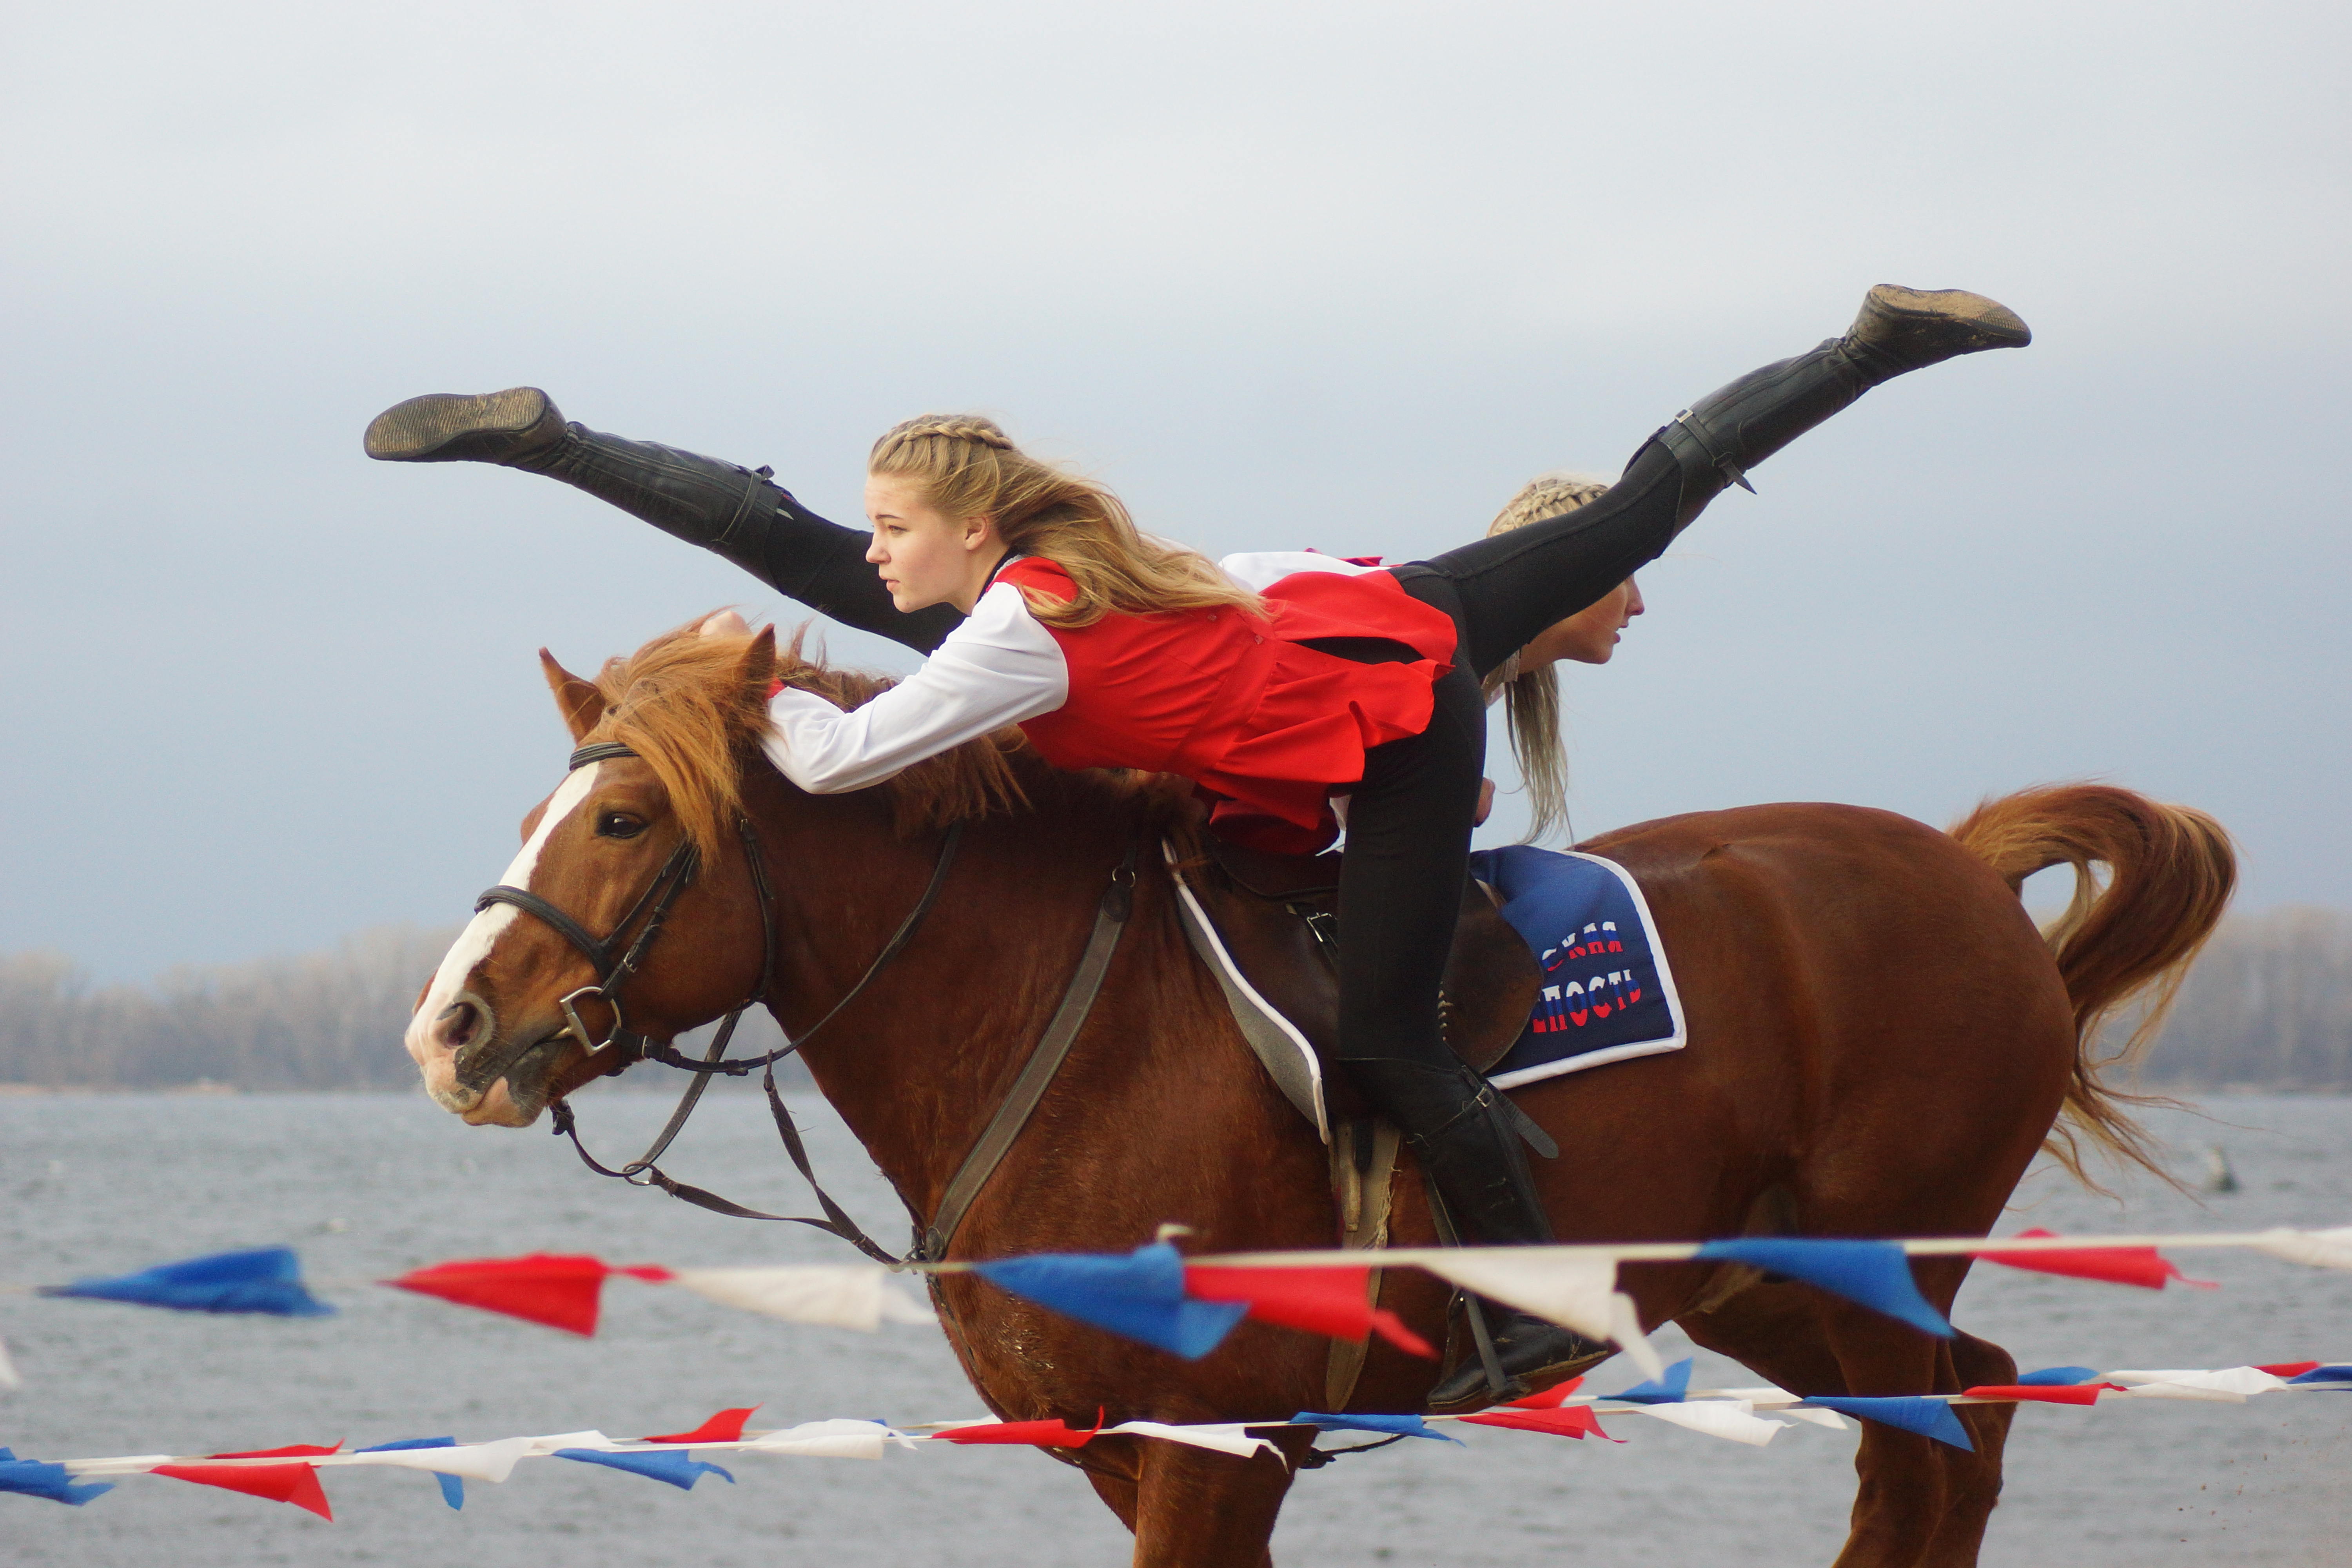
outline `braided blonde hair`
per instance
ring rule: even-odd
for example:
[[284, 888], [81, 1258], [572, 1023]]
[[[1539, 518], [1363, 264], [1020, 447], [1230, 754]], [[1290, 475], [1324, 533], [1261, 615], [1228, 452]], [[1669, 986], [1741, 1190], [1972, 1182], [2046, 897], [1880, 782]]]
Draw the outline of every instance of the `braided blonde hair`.
[[[1520, 673], [1515, 655], [1484, 679], [1486, 700], [1507, 696], [1511, 749], [1527, 787], [1530, 818], [1526, 842], [1538, 842], [1557, 831], [1570, 830], [1566, 799], [1568, 765], [1561, 724], [1557, 670], [1551, 666]], [[1611, 481], [1587, 474], [1558, 469], [1537, 477], [1512, 497], [1486, 531], [1489, 538], [1572, 510], [1595, 500], [1609, 489]]]
[[922, 501], [954, 518], [989, 517], [1012, 552], [1040, 556], [1068, 573], [1077, 595], [1067, 602], [1024, 590], [1034, 615], [1046, 624], [1066, 627], [1087, 626], [1112, 611], [1140, 613], [1228, 607], [1262, 615], [1258, 596], [1229, 580], [1211, 561], [1192, 550], [1143, 536], [1117, 496], [1097, 481], [1022, 452], [996, 422], [976, 415], [924, 415], [895, 426], [877, 441], [869, 457], [868, 474], [912, 480]]

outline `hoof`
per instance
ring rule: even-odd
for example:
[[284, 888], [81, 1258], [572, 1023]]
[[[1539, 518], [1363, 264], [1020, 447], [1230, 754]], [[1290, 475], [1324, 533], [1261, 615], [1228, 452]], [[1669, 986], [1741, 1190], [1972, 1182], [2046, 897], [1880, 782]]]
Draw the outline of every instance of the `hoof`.
[[561, 438], [564, 428], [563, 417], [544, 392], [533, 387], [520, 387], [486, 395], [428, 395], [406, 400], [380, 414], [367, 427], [363, 446], [369, 458], [390, 461], [479, 461], [504, 463], [544, 450]]

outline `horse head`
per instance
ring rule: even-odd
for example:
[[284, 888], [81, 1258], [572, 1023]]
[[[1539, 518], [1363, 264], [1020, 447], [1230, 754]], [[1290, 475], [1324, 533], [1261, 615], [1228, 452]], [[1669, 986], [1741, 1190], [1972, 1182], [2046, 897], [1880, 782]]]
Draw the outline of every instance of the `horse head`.
[[472, 1124], [530, 1125], [551, 1100], [627, 1065], [625, 1035], [663, 1041], [760, 996], [768, 972], [759, 889], [739, 791], [766, 724], [765, 705], [780, 663], [772, 627], [753, 636], [703, 636], [691, 624], [608, 666], [594, 683], [572, 675], [541, 649], [542, 668], [577, 748], [568, 775], [521, 823], [522, 847], [456, 942], [422, 995], [404, 1038], [432, 1098]]

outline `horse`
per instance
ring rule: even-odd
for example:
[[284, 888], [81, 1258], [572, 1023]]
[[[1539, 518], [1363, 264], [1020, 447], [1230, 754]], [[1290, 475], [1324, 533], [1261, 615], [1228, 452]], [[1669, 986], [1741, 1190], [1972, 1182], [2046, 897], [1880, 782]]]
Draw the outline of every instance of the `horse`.
[[[1194, 843], [1185, 789], [1166, 777], [1053, 770], [1007, 732], [976, 741], [866, 790], [820, 797], [792, 787], [760, 754], [768, 696], [780, 680], [854, 707], [889, 683], [813, 662], [772, 637], [698, 636], [690, 624], [583, 679], [541, 658], [582, 763], [527, 817], [507, 882], [536, 903], [485, 902], [427, 985], [405, 1038], [433, 1099], [470, 1123], [522, 1126], [625, 1058], [589, 1042], [623, 1022], [581, 949], [535, 908], [628, 946], [626, 1029], [660, 1042], [756, 999], [795, 1040], [816, 1082], [922, 1227], [1058, 1005], [1108, 884], [1132, 867], [1131, 914], [1082, 1032], [953, 1241], [956, 1258], [1130, 1249], [1175, 1221], [1207, 1253], [1332, 1247], [1339, 1232], [1325, 1148], [1244, 1045], [1217, 986], [1186, 944], [1160, 840]], [[1852, 1237], [1984, 1235], [2045, 1142], [2084, 1180], [2084, 1150], [2152, 1161], [2095, 1037], [2118, 1007], [2167, 994], [2221, 914], [2235, 876], [2229, 838], [2210, 817], [2108, 786], [2075, 784], [1990, 799], [1948, 834], [1886, 811], [1801, 803], [1698, 813], [1627, 826], [1581, 845], [1635, 874], [1672, 957], [1688, 1024], [1686, 1049], [1539, 1081], [1515, 1097], [1560, 1146], [1537, 1174], [1560, 1241], [1611, 1242], [1777, 1234]], [[931, 1276], [943, 1326], [975, 1390], [1004, 1419], [1276, 1423], [1322, 1405], [1328, 1341], [1249, 1321], [1198, 1362], [1133, 1344], [957, 1273]], [[1645, 1327], [1675, 1321], [1697, 1342], [1799, 1394], [1912, 1394], [2012, 1381], [2010, 1355], [1977, 1337], [1941, 1340], [1806, 1286], [1733, 1265], [1693, 1262], [1622, 1270]], [[1134, 1563], [1158, 1568], [1259, 1563], [1314, 1434], [1293, 1427], [1251, 1459], [1131, 1436], [1051, 1452], [1077, 1467], [1135, 1536]], [[1959, 1406], [1973, 1452], [1868, 1422], [1857, 1448], [1858, 1490], [1839, 1568], [1956, 1568], [1977, 1561], [2013, 1405]], [[1435, 1374], [1431, 1363], [1373, 1342], [1349, 1409], [1419, 1412]], [[1444, 1334], [1450, 1292], [1421, 1270], [1384, 1272], [1378, 1300], [1427, 1340]], [[2046, 940], [2020, 902], [2024, 878], [2062, 863], [2077, 871], [2076, 903]], [[1436, 1234], [1408, 1154], [1397, 1177], [1391, 1239], [1427, 1247]], [[1918, 1258], [1920, 1290], [1948, 1314], [1970, 1259]], [[885, 984], [859, 984], [896, 933], [907, 942]], [[949, 832], [961, 839], [942, 888], [931, 888]], [[929, 889], [940, 895], [909, 937], [902, 928]]]

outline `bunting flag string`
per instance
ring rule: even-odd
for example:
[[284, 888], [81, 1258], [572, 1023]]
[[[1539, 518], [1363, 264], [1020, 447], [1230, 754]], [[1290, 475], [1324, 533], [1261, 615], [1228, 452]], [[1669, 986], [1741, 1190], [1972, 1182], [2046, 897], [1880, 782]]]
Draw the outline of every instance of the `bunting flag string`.
[[[2152, 1289], [2191, 1281], [2159, 1249], [2242, 1247], [2308, 1266], [2352, 1269], [2352, 1227], [2212, 1235], [2059, 1237], [2036, 1229], [2011, 1237], [1877, 1239], [1752, 1237], [1703, 1242], [1384, 1249], [1377, 1268], [1420, 1268], [1463, 1289], [1529, 1311], [1618, 1347], [1651, 1379], [1664, 1371], [1618, 1275], [1624, 1265], [1697, 1261], [1744, 1265], [1802, 1281], [1944, 1338], [1955, 1331], [1914, 1282], [1911, 1258], [1972, 1255], [2004, 1267]], [[1360, 1249], [1184, 1257], [1165, 1238], [1124, 1254], [1059, 1254], [905, 1266], [908, 1272], [975, 1272], [1000, 1288], [1078, 1321], [1192, 1360], [1211, 1352], [1244, 1320], [1361, 1342], [1375, 1335], [1412, 1355], [1434, 1358], [1434, 1349], [1371, 1298], [1371, 1264]], [[788, 1321], [875, 1331], [884, 1323], [933, 1322], [933, 1314], [878, 1264], [712, 1268], [615, 1265], [587, 1255], [536, 1253], [516, 1258], [456, 1260], [428, 1266], [380, 1283], [586, 1336], [596, 1332], [605, 1282], [616, 1275]], [[221, 1254], [62, 1285], [0, 1289], [209, 1312], [315, 1317], [336, 1310], [312, 1295], [291, 1249], [277, 1247]], [[15, 1386], [17, 1374], [0, 1348], [0, 1386]]]
[[2061, 1403], [2087, 1405], [2113, 1398], [2183, 1399], [2234, 1403], [2273, 1393], [2352, 1392], [2352, 1363], [2307, 1362], [2210, 1369], [2092, 1372], [2070, 1366], [2024, 1374], [2017, 1384], [1917, 1395], [1795, 1394], [1773, 1386], [1693, 1390], [1689, 1359], [1615, 1394], [1584, 1394], [1581, 1379], [1515, 1403], [1465, 1415], [1300, 1412], [1286, 1421], [1177, 1424], [1138, 1419], [1111, 1424], [1101, 1411], [1085, 1426], [1062, 1418], [1014, 1421], [986, 1418], [896, 1426], [877, 1420], [827, 1419], [762, 1431], [747, 1426], [756, 1405], [725, 1409], [690, 1430], [636, 1439], [614, 1439], [597, 1430], [465, 1443], [449, 1436], [404, 1439], [358, 1449], [309, 1444], [192, 1456], [151, 1455], [51, 1461], [20, 1459], [0, 1447], [0, 1490], [81, 1507], [131, 1475], [158, 1475], [294, 1506], [332, 1520], [321, 1472], [352, 1467], [407, 1468], [434, 1475], [449, 1507], [462, 1508], [466, 1480], [502, 1485], [523, 1460], [552, 1458], [601, 1467], [690, 1490], [707, 1475], [735, 1484], [734, 1473], [698, 1454], [877, 1460], [892, 1448], [990, 1444], [1076, 1449], [1109, 1436], [1172, 1441], [1246, 1459], [1280, 1453], [1270, 1435], [1299, 1429], [1460, 1443], [1448, 1427], [1465, 1426], [1620, 1443], [1601, 1427], [1600, 1415], [1635, 1414], [1710, 1436], [1761, 1447], [1796, 1421], [1845, 1430], [1845, 1415], [1919, 1434], [1966, 1449], [1971, 1443], [1953, 1407], [1994, 1403]]

